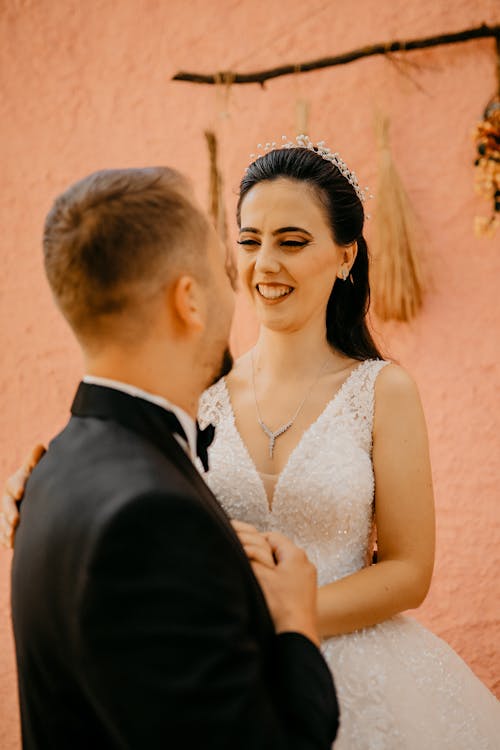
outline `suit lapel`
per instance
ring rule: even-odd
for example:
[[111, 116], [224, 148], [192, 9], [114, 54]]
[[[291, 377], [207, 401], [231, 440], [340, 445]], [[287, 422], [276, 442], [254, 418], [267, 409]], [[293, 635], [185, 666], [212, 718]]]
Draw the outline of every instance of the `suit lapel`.
[[171, 434], [168, 436], [170, 444], [168, 450], [169, 457], [175, 464], [188, 480], [202, 500], [204, 505], [217, 520], [225, 534], [236, 548], [240, 556], [243, 556], [246, 567], [250, 567], [246, 555], [236, 534], [233, 529], [228, 516], [210, 489], [189, 457]]
[[157, 447], [184, 475], [189, 482], [203, 506], [216, 520], [220, 528], [232, 545], [253, 584], [265, 614], [264, 629], [273, 628], [269, 612], [261, 589], [255, 577], [245, 552], [225, 512], [205, 482], [189, 457], [172, 434], [170, 422], [165, 416], [166, 412], [161, 406], [112, 388], [81, 382], [71, 408], [73, 416], [83, 418], [91, 417], [118, 422], [128, 429], [132, 430]]

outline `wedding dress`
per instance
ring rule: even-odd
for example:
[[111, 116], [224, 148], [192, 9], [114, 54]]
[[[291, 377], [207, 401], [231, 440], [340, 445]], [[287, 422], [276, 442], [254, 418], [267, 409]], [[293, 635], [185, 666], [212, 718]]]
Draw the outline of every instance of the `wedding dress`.
[[[199, 419], [203, 426], [210, 421], [216, 425], [216, 438], [210, 450], [210, 471], [204, 476], [229, 517], [251, 523], [260, 530], [276, 530], [285, 534], [305, 550], [318, 571], [318, 584], [322, 586], [353, 573], [370, 563], [374, 530], [374, 481], [371, 453], [375, 379], [387, 362], [368, 360], [357, 366], [317, 419], [303, 435], [275, 483], [271, 504], [268, 496], [272, 477], [260, 475], [237, 429], [227, 387], [223, 378], [201, 398]], [[376, 626], [323, 640], [322, 650], [335, 678], [341, 710], [341, 724], [334, 750], [498, 750], [500, 746], [500, 703], [445, 642], [407, 616], [398, 615]]]

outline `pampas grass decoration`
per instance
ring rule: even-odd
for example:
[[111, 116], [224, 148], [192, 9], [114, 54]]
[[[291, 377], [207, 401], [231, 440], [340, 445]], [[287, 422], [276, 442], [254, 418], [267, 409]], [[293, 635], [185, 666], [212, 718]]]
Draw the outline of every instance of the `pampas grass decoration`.
[[395, 320], [407, 322], [414, 318], [423, 305], [423, 279], [419, 261], [416, 234], [416, 220], [407, 195], [393, 161], [389, 143], [389, 119], [380, 114], [376, 120], [376, 128], [379, 151], [379, 169], [377, 194], [377, 207], [375, 219], [375, 240], [376, 250], [370, 276], [375, 313], [383, 320]]

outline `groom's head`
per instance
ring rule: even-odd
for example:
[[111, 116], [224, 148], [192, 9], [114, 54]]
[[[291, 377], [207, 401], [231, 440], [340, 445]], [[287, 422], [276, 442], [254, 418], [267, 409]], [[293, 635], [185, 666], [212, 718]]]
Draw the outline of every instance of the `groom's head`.
[[46, 273], [56, 301], [87, 354], [96, 355], [118, 346], [131, 347], [151, 337], [160, 344], [166, 339], [183, 351], [197, 351], [204, 366], [207, 383], [216, 375], [226, 349], [233, 306], [233, 296], [225, 269], [224, 251], [211, 224], [196, 205], [189, 182], [174, 169], [158, 168], [105, 170], [91, 175], [73, 185], [57, 198], [46, 220], [43, 245]]

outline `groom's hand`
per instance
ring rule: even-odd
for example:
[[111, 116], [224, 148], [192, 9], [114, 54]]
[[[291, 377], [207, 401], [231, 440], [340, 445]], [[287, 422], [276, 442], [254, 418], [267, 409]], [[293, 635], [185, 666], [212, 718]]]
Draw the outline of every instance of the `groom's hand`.
[[276, 532], [269, 532], [264, 535], [271, 548], [275, 564], [273, 569], [258, 562], [252, 563], [253, 570], [262, 588], [275, 625], [276, 632], [300, 632], [319, 646], [319, 638], [317, 626], [317, 574], [315, 566], [309, 561], [305, 552], [294, 544], [285, 536]]
[[12, 475], [8, 479], [5, 485], [0, 514], [0, 536], [2, 544], [9, 549], [13, 547], [15, 532], [19, 522], [19, 515], [18, 502], [23, 498], [25, 487], [31, 473], [46, 451], [45, 447], [39, 444], [33, 449], [20, 468]]

